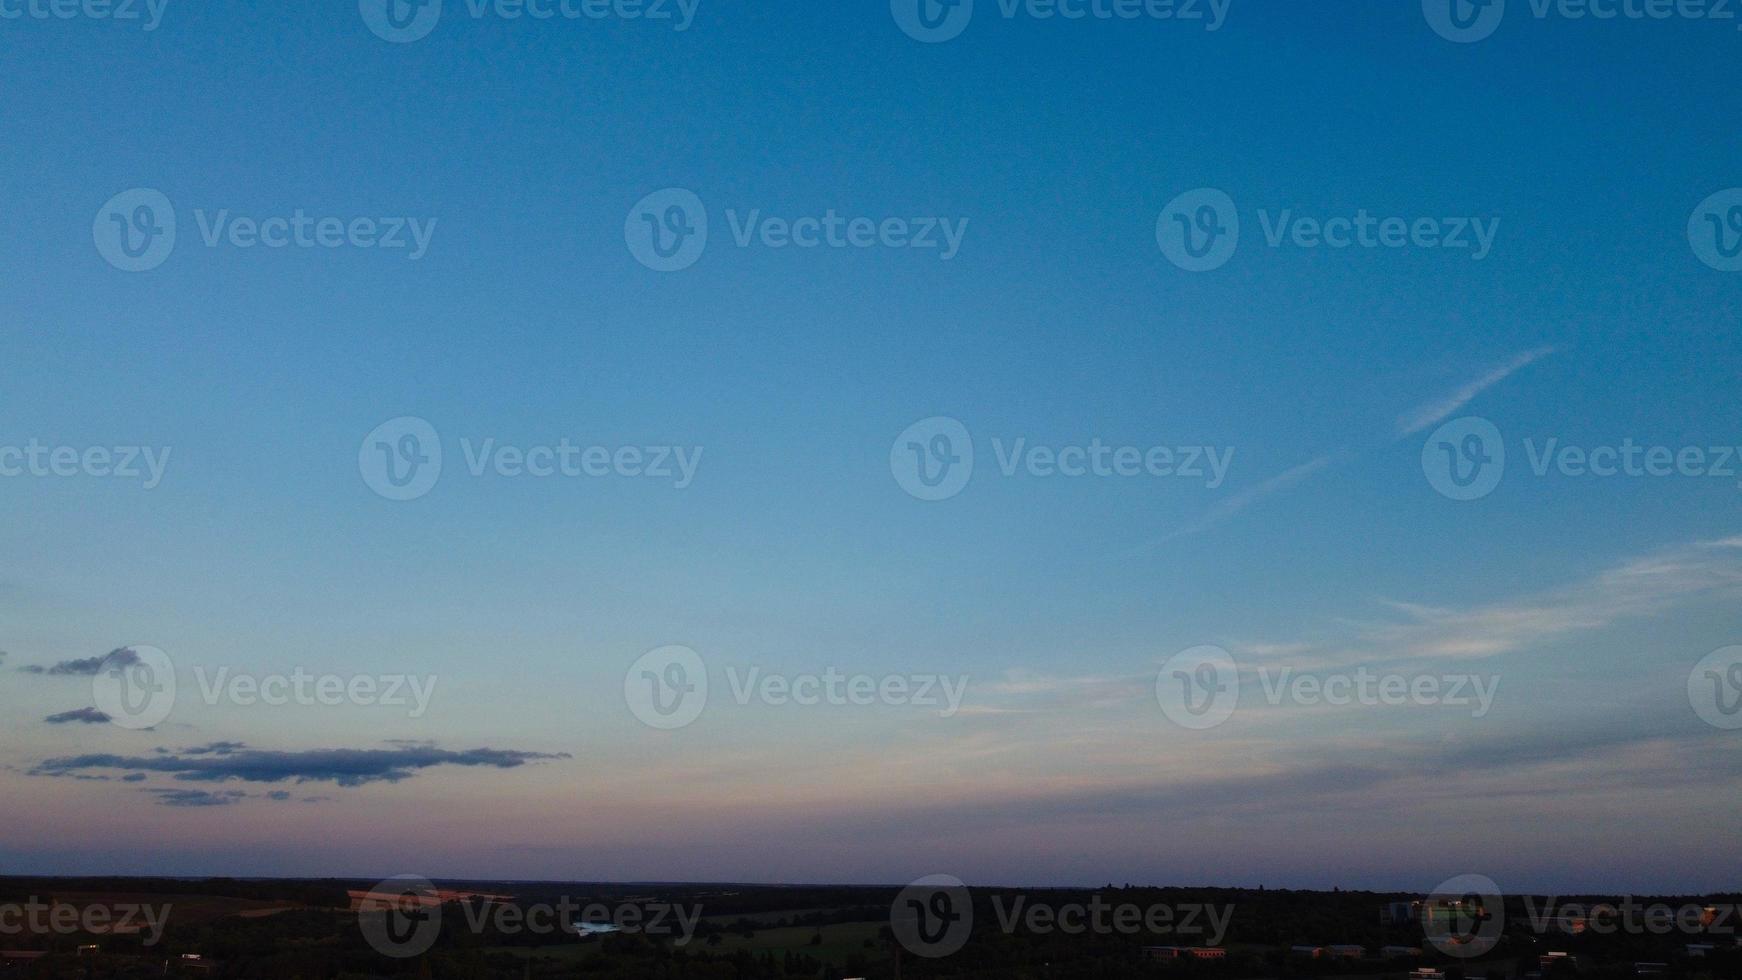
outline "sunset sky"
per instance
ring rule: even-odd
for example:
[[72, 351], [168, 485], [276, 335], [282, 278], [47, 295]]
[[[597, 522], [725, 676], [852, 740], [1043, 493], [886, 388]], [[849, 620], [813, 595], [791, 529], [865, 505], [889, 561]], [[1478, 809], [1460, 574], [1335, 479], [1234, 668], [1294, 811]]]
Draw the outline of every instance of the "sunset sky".
[[[428, 38], [396, 45], [375, 36], [350, 5], [171, 3], [156, 31], [101, 21], [0, 21], [5, 73], [0, 446], [169, 447], [162, 479], [0, 476], [0, 864], [11, 873], [295, 875], [896, 883], [940, 872], [982, 884], [1217, 884], [1424, 890], [1455, 874], [1484, 873], [1509, 890], [1681, 892], [1735, 888], [1742, 734], [1703, 722], [1687, 691], [1696, 663], [1742, 638], [1742, 458], [1727, 477], [1535, 474], [1528, 446], [1742, 446], [1742, 275], [1710, 269], [1689, 246], [1689, 216], [1713, 193], [1742, 185], [1738, 32], [1714, 23], [1539, 20], [1520, 2], [1491, 39], [1459, 45], [1434, 34], [1415, 3], [1234, 2], [1224, 25], [1007, 19], [987, 0], [960, 38], [928, 45], [903, 34], [885, 4], [701, 4], [688, 31], [647, 22], [475, 19], [455, 0]], [[737, 704], [727, 671], [967, 676], [962, 707]], [[548, 446], [700, 447], [693, 480], [471, 476], [463, 445]], [[738, 247], [733, 218], [820, 215], [968, 220], [960, 251]], [[200, 217], [289, 215], [435, 219], [427, 251], [206, 246]], [[1268, 704], [1260, 671], [1498, 678], [1492, 707]], [[433, 676], [429, 708], [204, 703], [197, 677], [228, 673]], [[1491, 252], [1269, 246], [1267, 222], [1376, 215], [1499, 220]], [[998, 451], [1024, 445], [1232, 448], [1226, 480], [1003, 475]], [[61, 715], [95, 707], [87, 659], [137, 644], [163, 649], [178, 670], [175, 710], [151, 731]], [[709, 665], [710, 702], [692, 725], [656, 731], [625, 704], [625, 673], [650, 649], [689, 646]], [[178, 213], [175, 252], [150, 272], [119, 272], [93, 246], [93, 216], [131, 187], [161, 190]], [[1174, 724], [1155, 692], [1163, 663], [1200, 644], [1224, 648], [1242, 668], [1239, 710], [1206, 731]], [[1194, 188], [1222, 189], [1240, 208], [1240, 250], [1211, 273], [1176, 268], [1157, 246], [1158, 214]], [[891, 474], [891, 444], [916, 421], [957, 418], [974, 438], [973, 480], [950, 500], [917, 500]], [[359, 446], [385, 421], [427, 419], [444, 447], [442, 478], [417, 500], [386, 500], [359, 473]], [[625, 248], [625, 215], [669, 186], [706, 202], [711, 237], [694, 267], [662, 274]], [[1506, 476], [1481, 500], [1449, 500], [1424, 474], [1423, 449], [1442, 424], [1473, 415], [1504, 435]]]

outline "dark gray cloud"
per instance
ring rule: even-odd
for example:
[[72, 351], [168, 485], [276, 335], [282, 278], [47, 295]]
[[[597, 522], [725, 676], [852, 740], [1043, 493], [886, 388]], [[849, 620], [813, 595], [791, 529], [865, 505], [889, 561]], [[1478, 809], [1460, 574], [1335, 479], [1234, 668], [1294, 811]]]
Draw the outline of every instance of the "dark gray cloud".
[[71, 723], [100, 724], [111, 721], [111, 716], [93, 707], [87, 707], [55, 714], [45, 718], [45, 723], [58, 725]]
[[483, 748], [455, 751], [426, 747], [402, 747], [390, 749], [340, 749], [285, 752], [244, 749], [221, 753], [163, 753], [149, 757], [93, 754], [47, 759], [31, 770], [33, 776], [69, 776], [96, 770], [166, 773], [183, 782], [330, 782], [347, 788], [378, 782], [394, 783], [410, 778], [421, 770], [443, 766], [516, 768], [530, 762], [572, 758], [567, 753], [551, 754]]
[[144, 791], [157, 797], [159, 805], [174, 807], [205, 807], [231, 805], [244, 798], [248, 795], [241, 791], [211, 791], [191, 789], [152, 789]]
[[[246, 743], [231, 741], [218, 741], [205, 745], [180, 750], [183, 755], [230, 755], [247, 748]], [[169, 749], [157, 749], [160, 754], [172, 754]]]
[[95, 676], [105, 663], [113, 660], [113, 666], [128, 666], [139, 662], [138, 655], [130, 649], [122, 648], [105, 655], [81, 659], [63, 661], [48, 667], [36, 665], [26, 665], [18, 669], [25, 673], [52, 676]]

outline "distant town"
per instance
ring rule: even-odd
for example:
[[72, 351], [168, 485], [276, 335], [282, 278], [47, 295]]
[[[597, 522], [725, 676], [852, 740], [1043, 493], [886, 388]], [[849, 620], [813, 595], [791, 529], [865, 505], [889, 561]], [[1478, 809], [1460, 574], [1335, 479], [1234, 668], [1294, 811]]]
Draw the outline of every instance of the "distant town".
[[783, 978], [886, 980], [890, 978], [1355, 978], [1382, 980], [1544, 980], [1643, 976], [1711, 980], [1742, 977], [1742, 940], [1737, 931], [1737, 896], [1500, 896], [1471, 881], [1428, 894], [1110, 885], [1097, 889], [977, 887], [943, 875], [891, 887], [434, 881], [409, 875], [378, 881], [214, 879], [0, 878], [0, 977], [63, 978], [119, 977], [318, 978]]

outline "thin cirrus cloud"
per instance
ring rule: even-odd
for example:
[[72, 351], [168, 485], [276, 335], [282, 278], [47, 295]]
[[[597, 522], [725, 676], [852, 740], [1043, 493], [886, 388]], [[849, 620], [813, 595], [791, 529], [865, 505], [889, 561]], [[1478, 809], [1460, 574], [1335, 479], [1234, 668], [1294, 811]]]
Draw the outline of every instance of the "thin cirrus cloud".
[[[1456, 607], [1386, 599], [1380, 602], [1398, 618], [1382, 621], [1341, 618], [1339, 636], [1230, 644], [1244, 673], [1266, 665], [1286, 665], [1299, 670], [1329, 669], [1368, 664], [1484, 659], [1520, 651], [1575, 633], [1604, 629], [1624, 621], [1660, 615], [1683, 603], [1714, 599], [1742, 599], [1742, 536], [1682, 544], [1621, 561], [1587, 578], [1514, 599]], [[1148, 697], [1154, 677], [1050, 676], [1016, 668], [1006, 673], [1001, 681], [975, 686], [976, 706], [962, 708], [962, 715], [1001, 715], [1107, 707]]]
[[65, 776], [107, 771], [168, 774], [183, 782], [328, 782], [347, 788], [381, 782], [395, 783], [411, 778], [420, 771], [445, 766], [509, 769], [535, 762], [573, 758], [567, 753], [552, 754], [483, 748], [456, 751], [427, 747], [414, 748], [277, 751], [247, 749], [211, 750], [164, 752], [150, 757], [92, 754], [46, 759], [31, 770], [31, 776]]
[[1457, 608], [1439, 607], [1391, 600], [1384, 604], [1401, 617], [1401, 621], [1352, 623], [1353, 633], [1340, 642], [1270, 645], [1287, 653], [1280, 658], [1298, 667], [1338, 666], [1361, 662], [1480, 659], [1511, 653], [1572, 633], [1605, 628], [1623, 620], [1654, 616], [1680, 603], [1718, 597], [1742, 598], [1742, 540], [1741, 536], [1676, 546], [1619, 563], [1590, 578], [1514, 600]]
[[1518, 371], [1555, 352], [1554, 347], [1544, 347], [1524, 352], [1440, 398], [1420, 405], [1398, 418], [1396, 425], [1396, 438], [1404, 438], [1439, 422], [1464, 406], [1486, 390], [1503, 381]]
[[[1205, 532], [1225, 522], [1255, 504], [1279, 494], [1356, 455], [1349, 448], [1340, 448], [1292, 467], [1253, 486], [1237, 492], [1210, 508], [1203, 516], [1170, 533], [1127, 552], [1127, 556], [1145, 551], [1178, 538]], [[1440, 397], [1417, 406], [1399, 417], [1389, 441], [1396, 442], [1445, 418], [1484, 392], [1531, 364], [1556, 352], [1554, 347], [1543, 347], [1523, 352]]]

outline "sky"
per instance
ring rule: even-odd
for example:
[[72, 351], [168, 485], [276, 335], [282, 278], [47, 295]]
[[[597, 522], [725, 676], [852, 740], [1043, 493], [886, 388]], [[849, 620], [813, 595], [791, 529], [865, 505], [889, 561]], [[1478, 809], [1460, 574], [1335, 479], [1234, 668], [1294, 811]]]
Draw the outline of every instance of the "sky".
[[[456, 0], [406, 35], [361, 5], [167, 2], [154, 24], [0, 2], [4, 62], [0, 378], [0, 867], [19, 872], [899, 883], [942, 872], [976, 884], [1214, 884], [1419, 890], [1473, 872], [1513, 890], [1683, 892], [1735, 889], [1742, 862], [1734, 843], [1742, 630], [1740, 277], [1725, 252], [1742, 232], [1734, 21], [1577, 18], [1521, 0], [1461, 39], [1419, 3], [1232, 0], [1219, 19], [1064, 17], [983, 0], [930, 33], [896, 4], [698, 4], [535, 19]], [[168, 658], [177, 688], [166, 717], [135, 729], [98, 701], [150, 648]], [[302, 675], [398, 686], [398, 695], [262, 704], [227, 686]], [[1299, 676], [1437, 683], [1439, 694], [1336, 705], [1292, 686]], [[1596, 476], [1585, 461], [1625, 446], [1701, 451], [1701, 466]], [[834, 673], [877, 685], [873, 703], [782, 703], [780, 689]], [[572, 472], [535, 477], [527, 465], [569, 446]]]

